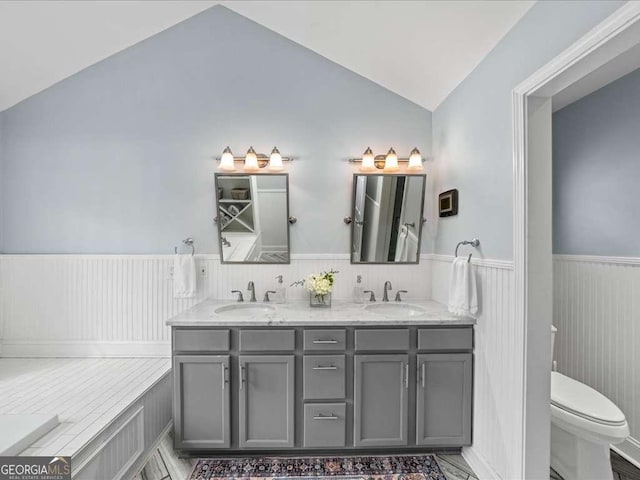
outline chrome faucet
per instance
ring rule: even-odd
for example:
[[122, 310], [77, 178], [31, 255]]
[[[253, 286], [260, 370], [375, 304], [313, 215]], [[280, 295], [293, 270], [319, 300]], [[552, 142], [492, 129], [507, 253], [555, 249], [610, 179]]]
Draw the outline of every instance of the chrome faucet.
[[251, 292], [250, 302], [256, 302], [255, 289], [254, 283], [253, 281], [249, 281], [247, 289]]
[[270, 294], [275, 294], [276, 292], [277, 291], [267, 290], [264, 295], [263, 300], [264, 303], [269, 303], [270, 301], [269, 293]]
[[369, 293], [370, 295], [369, 302], [374, 302], [376, 301], [374, 292], [370, 290], [366, 290], [362, 293], [365, 294]]
[[388, 293], [388, 291], [392, 289], [393, 288], [390, 281], [385, 281], [384, 286], [383, 298], [382, 301], [385, 302], [389, 302]]

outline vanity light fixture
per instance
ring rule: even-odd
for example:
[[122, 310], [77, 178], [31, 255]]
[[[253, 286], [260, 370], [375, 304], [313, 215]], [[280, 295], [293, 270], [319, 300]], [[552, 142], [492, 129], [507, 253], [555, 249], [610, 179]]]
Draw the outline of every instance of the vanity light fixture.
[[407, 169], [409, 171], [423, 171], [422, 158], [420, 151], [418, 149], [418, 148], [414, 148], [411, 152], [409, 158]]
[[360, 171], [365, 172], [372, 172], [376, 170], [374, 162], [375, 158], [373, 153], [369, 146], [365, 151], [362, 158], [362, 162], [360, 167]]
[[259, 168], [257, 159], [257, 155], [253, 147], [250, 147], [245, 157], [244, 165], [243, 170], [246, 172], [255, 172], [259, 171]]
[[219, 170], [229, 172], [235, 171], [234, 157], [228, 145], [224, 150], [221, 157], [219, 166]]
[[236, 163], [241, 163], [244, 172], [251, 173], [258, 173], [266, 167], [271, 172], [279, 172], [284, 170], [283, 162], [290, 162], [294, 159], [290, 157], [282, 157], [277, 147], [274, 147], [269, 156], [257, 152], [251, 146], [244, 157], [234, 157], [229, 145], [224, 150], [221, 156], [217, 160], [219, 161], [218, 170], [225, 172], [233, 172], [237, 170]]
[[273, 171], [281, 171], [285, 169], [282, 162], [282, 157], [278, 149], [275, 145], [270, 155], [269, 165], [268, 166], [268, 170]]
[[367, 147], [361, 159], [357, 158], [348, 159], [350, 163], [360, 163], [359, 171], [366, 173], [376, 172], [376, 170], [382, 170], [386, 173], [392, 173], [400, 171], [399, 162], [407, 162], [406, 171], [422, 171], [424, 161], [418, 148], [414, 148], [411, 152], [409, 158], [399, 158], [393, 148], [390, 148], [386, 155], [374, 155], [371, 148]]
[[393, 148], [390, 148], [386, 156], [383, 171], [391, 173], [392, 172], [396, 172], [399, 170], [398, 159], [397, 155]]

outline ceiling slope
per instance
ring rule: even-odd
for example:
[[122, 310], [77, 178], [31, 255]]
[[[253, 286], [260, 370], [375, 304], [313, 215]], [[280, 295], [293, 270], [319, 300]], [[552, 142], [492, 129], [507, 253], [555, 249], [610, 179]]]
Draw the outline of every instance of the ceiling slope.
[[461, 82], [535, 2], [531, 1], [278, 1], [130, 1], [0, 1], [0, 111], [5, 109], [79, 71], [219, 3], [418, 104], [432, 111]]

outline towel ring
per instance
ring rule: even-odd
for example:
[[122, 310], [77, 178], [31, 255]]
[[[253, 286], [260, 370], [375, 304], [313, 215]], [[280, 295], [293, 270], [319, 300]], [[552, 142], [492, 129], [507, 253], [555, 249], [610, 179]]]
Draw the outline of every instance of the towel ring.
[[[478, 247], [480, 243], [479, 239], [475, 238], [470, 241], [465, 240], [458, 242], [458, 243], [455, 250], [455, 256], [457, 259], [458, 255], [458, 250], [461, 245], [469, 245], [475, 248], [477, 248]], [[471, 252], [468, 256], [468, 262], [470, 262], [472, 256]]]
[[[193, 256], [195, 254], [194, 241], [192, 237], [185, 238], [187, 239], [182, 240], [182, 243], [191, 247], [191, 255]], [[178, 248], [177, 245], [174, 249], [175, 254], [178, 254]]]

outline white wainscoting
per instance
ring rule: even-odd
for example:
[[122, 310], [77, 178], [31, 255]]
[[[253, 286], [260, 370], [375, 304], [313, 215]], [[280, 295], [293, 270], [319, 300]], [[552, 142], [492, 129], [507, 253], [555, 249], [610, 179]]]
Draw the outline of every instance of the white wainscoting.
[[[474, 407], [473, 446], [462, 451], [479, 478], [519, 479], [523, 460], [514, 453], [521, 452], [522, 422], [523, 380], [521, 376], [523, 365], [523, 338], [522, 325], [515, 324], [513, 312], [513, 264], [509, 261], [474, 259], [473, 263], [476, 271], [479, 289], [480, 309], [475, 330], [474, 379]], [[449, 271], [453, 256], [433, 255], [432, 260], [432, 299], [443, 303], [447, 303]]]
[[640, 466], [640, 258], [555, 255], [554, 260], [554, 325], [559, 329], [556, 338], [555, 355], [559, 371], [592, 387], [604, 394], [620, 407], [625, 414], [630, 426], [632, 439], [617, 447], [622, 453]]
[[[198, 278], [198, 293], [195, 299], [174, 299], [172, 292], [173, 255], [0, 255], [0, 353], [4, 356], [152, 356], [170, 355], [170, 338], [166, 320], [207, 297], [232, 299], [231, 289], [245, 290], [249, 280], [254, 280], [259, 301], [266, 289], [275, 290], [277, 275], [283, 274], [286, 285], [311, 273], [332, 269], [339, 270], [333, 297], [337, 300], [350, 299], [357, 274], [363, 275], [363, 288], [374, 290], [380, 298], [385, 280], [390, 280], [395, 289], [409, 289], [408, 299], [431, 298], [431, 275], [428, 256], [424, 256], [420, 264], [397, 267], [381, 265], [351, 265], [348, 255], [292, 255], [291, 265], [221, 265], [217, 255], [196, 255], [198, 267], [206, 266], [207, 276]], [[304, 300], [308, 298], [301, 287], [290, 287], [287, 293], [290, 300]]]

